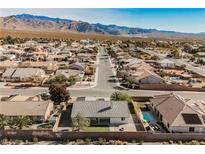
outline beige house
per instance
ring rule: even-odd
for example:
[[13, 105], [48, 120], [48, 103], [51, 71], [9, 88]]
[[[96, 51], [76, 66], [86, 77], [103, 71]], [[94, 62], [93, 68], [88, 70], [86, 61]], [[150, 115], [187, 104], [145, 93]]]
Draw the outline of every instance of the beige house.
[[21, 67], [25, 67], [38, 68], [44, 69], [45, 70], [49, 70], [47, 71], [52, 70], [50, 71], [54, 70], [53, 71], [57, 69], [57, 63], [56, 62], [46, 61], [24, 61], [26, 62], [21, 62]]
[[4, 60], [6, 61], [1, 61], [0, 64], [0, 70], [3, 70], [9, 68], [13, 68], [14, 66], [14, 68], [17, 67], [18, 67], [19, 63], [20, 62], [16, 61]]
[[134, 60], [130, 61], [122, 66], [124, 67], [122, 68], [127, 69], [136, 70], [140, 68], [141, 67], [143, 67], [149, 70], [153, 70], [153, 67], [152, 67], [148, 64], [140, 60]]
[[185, 99], [182, 97], [178, 95], [171, 93], [170, 94], [160, 95], [154, 97], [154, 98], [150, 99], [151, 107], [156, 114], [158, 118], [162, 121], [165, 127], [171, 132], [196, 132], [198, 133], [205, 132], [205, 102], [201, 101], [196, 101], [189, 99]]
[[140, 67], [140, 69], [137, 69], [137, 71], [130, 73], [130, 76], [134, 77], [138, 82], [140, 84], [159, 84], [165, 81], [160, 77], [160, 76], [146, 68], [147, 67]]
[[43, 121], [47, 120], [50, 116], [53, 109], [53, 103], [45, 101], [14, 101], [16, 102], [10, 101], [3, 101], [1, 102], [0, 103], [0, 114], [2, 114], [11, 117], [23, 116], [27, 116], [33, 121]]

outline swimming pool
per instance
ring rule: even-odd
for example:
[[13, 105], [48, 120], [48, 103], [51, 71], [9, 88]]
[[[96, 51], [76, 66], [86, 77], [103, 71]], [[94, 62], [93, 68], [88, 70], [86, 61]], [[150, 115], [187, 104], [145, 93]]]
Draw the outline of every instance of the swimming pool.
[[182, 79], [179, 77], [170, 77], [170, 80], [175, 81], [180, 81]]
[[147, 121], [148, 122], [156, 122], [156, 121], [152, 114], [150, 113], [152, 112], [143, 112], [142, 110], [143, 119]]

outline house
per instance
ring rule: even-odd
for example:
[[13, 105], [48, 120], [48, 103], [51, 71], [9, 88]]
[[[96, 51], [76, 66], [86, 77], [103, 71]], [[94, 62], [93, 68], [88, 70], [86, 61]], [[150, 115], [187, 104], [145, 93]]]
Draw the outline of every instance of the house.
[[201, 57], [205, 57], [205, 53], [203, 52], [198, 52], [197, 51], [196, 56]]
[[23, 82], [29, 81], [31, 77], [36, 76], [41, 77], [39, 78], [43, 78], [45, 77], [45, 73], [44, 70], [43, 70], [39, 68], [7, 68], [5, 72], [4, 72], [2, 76], [3, 80], [10, 81], [25, 81]]
[[46, 61], [24, 61], [26, 62], [21, 62], [21, 66], [24, 67], [39, 68], [46, 70], [50, 70], [50, 71], [58, 69], [57, 68], [57, 63], [56, 62]]
[[71, 69], [82, 71], [84, 70], [84, 66], [81, 64], [77, 62], [76, 63], [70, 64], [68, 68]]
[[44, 51], [37, 51], [33, 52], [29, 54], [28, 55], [35, 58], [37, 60], [45, 60], [48, 55], [48, 52]]
[[175, 63], [168, 59], [162, 59], [164, 60], [160, 60], [158, 63], [161, 67], [166, 68], [174, 68], [175, 67]]
[[141, 60], [135, 59], [134, 61], [134, 59], [130, 61], [129, 62], [124, 64], [123, 67], [125, 69], [137, 70], [138, 69], [142, 66], [149, 70], [153, 70], [153, 67], [152, 67], [148, 64]]
[[205, 102], [203, 101], [198, 101], [190, 99], [186, 99], [180, 96], [173, 93], [169, 93], [171, 94], [158, 95], [153, 98], [150, 99], [150, 101], [151, 107], [161, 121], [167, 129], [171, 132], [197, 132], [202, 133], [200, 132], [205, 132]]
[[9, 68], [17, 67], [19, 64], [19, 62], [18, 61], [14, 61], [6, 60], [4, 61], [0, 61], [0, 69], [4, 69], [2, 70]]
[[80, 63], [81, 62], [87, 62], [96, 60], [96, 56], [92, 54], [88, 53], [79, 53], [78, 52], [77, 57]]
[[128, 119], [130, 115], [130, 113], [128, 107], [128, 103], [125, 101], [75, 101], [73, 105], [71, 116], [72, 119], [75, 118], [78, 113], [79, 113], [83, 116], [90, 119], [90, 124], [93, 125], [102, 125], [119, 124], [128, 123]]
[[33, 121], [43, 121], [48, 120], [48, 119], [50, 116], [53, 109], [53, 103], [46, 101], [14, 101], [16, 102], [10, 101], [4, 101], [0, 102], [0, 114], [2, 114], [11, 117], [23, 116], [27, 116]]
[[50, 61], [58, 61], [59, 62], [66, 61], [70, 58], [69, 57], [66, 53], [66, 55], [60, 54], [62, 55], [56, 54], [54, 55], [48, 55], [47, 60]]
[[165, 79], [163, 79], [158, 75], [155, 73], [144, 67], [139, 68], [137, 71], [131, 73], [130, 76], [134, 77], [138, 82], [140, 84], [159, 84], [165, 81], [163, 80]]

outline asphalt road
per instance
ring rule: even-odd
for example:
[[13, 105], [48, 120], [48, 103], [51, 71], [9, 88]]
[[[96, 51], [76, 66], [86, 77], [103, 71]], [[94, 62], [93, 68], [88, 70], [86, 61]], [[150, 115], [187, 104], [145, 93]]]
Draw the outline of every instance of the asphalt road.
[[[98, 75], [97, 84], [95, 87], [87, 89], [70, 90], [70, 92], [71, 96], [76, 97], [110, 97], [111, 94], [116, 91], [119, 91], [127, 93], [130, 95], [135, 96], [154, 96], [154, 95], [170, 93], [170, 91], [164, 91], [144, 90], [129, 90], [118, 87], [118, 84], [111, 66], [108, 55], [103, 47], [101, 47], [100, 50], [99, 58], [98, 71]], [[17, 94], [31, 96], [42, 93], [42, 92], [46, 92], [49, 90], [46, 88], [38, 87], [22, 89], [13, 89], [0, 86], [0, 95], [6, 95]], [[186, 98], [197, 99], [205, 100], [205, 93], [203, 92], [180, 91], [179, 91], [178, 92], [174, 92]]]

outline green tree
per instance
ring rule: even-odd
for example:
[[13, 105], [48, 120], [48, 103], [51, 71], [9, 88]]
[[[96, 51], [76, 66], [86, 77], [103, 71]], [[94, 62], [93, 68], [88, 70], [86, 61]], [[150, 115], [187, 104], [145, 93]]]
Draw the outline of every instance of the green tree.
[[116, 76], [119, 78], [126, 78], [128, 75], [129, 74], [125, 71], [117, 70]]
[[74, 76], [70, 76], [67, 80], [69, 83], [70, 81], [70, 85], [74, 85], [76, 82], [76, 78]]
[[174, 47], [172, 50], [172, 53], [174, 57], [178, 59], [179, 57], [180, 59], [180, 53], [179, 49]]
[[79, 113], [76, 115], [77, 116], [72, 119], [73, 123], [73, 129], [77, 130], [78, 131], [82, 130], [84, 127], [88, 127], [90, 124], [90, 123], [89, 119], [88, 119], [84, 117]]
[[66, 86], [63, 85], [51, 84], [49, 88], [49, 93], [51, 97], [49, 98], [55, 103], [53, 104], [58, 105], [62, 102], [66, 102], [70, 99], [70, 95], [68, 89], [67, 91]]
[[0, 114], [0, 129], [5, 129], [5, 127], [9, 125], [9, 119], [10, 121], [9, 117], [6, 116], [2, 114]]
[[161, 71], [160, 70], [159, 74], [162, 78], [163, 77], [166, 75], [165, 72]]
[[2, 43], [5, 44], [15, 44], [16, 40], [17, 39], [10, 37], [12, 36], [8, 36], [4, 38]]
[[133, 89], [138, 87], [139, 85], [138, 81], [133, 77], [129, 76], [127, 77], [125, 77], [122, 83], [122, 85], [126, 86], [124, 87], [132, 88]]
[[29, 127], [30, 124], [31, 126], [31, 121], [29, 117], [25, 116], [19, 116], [13, 119], [13, 126], [18, 129], [21, 129]]
[[68, 79], [65, 75], [61, 74], [55, 77], [55, 81], [59, 83], [65, 83]]
[[114, 92], [111, 96], [111, 100], [114, 101], [127, 101], [128, 103], [132, 103], [132, 99], [128, 94], [120, 92]]

